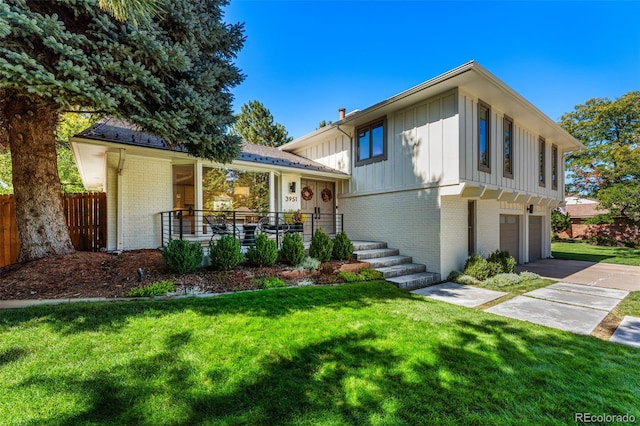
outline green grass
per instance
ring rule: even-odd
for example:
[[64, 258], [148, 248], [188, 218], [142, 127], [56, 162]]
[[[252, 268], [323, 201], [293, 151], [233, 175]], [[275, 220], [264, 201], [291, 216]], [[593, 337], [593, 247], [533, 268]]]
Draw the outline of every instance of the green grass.
[[598, 262], [627, 265], [640, 266], [640, 249], [636, 249], [620, 247], [597, 246], [585, 243], [570, 243], [556, 242], [552, 244], [552, 254], [553, 258]]
[[382, 281], [329, 287], [305, 287], [243, 293], [208, 299], [196, 298], [157, 302], [142, 301], [51, 306], [0, 312], [0, 424], [21, 425], [113, 424], [160, 425], [284, 425], [371, 425], [464, 424], [527, 425], [572, 423], [575, 412], [630, 414], [640, 419], [637, 397], [640, 393], [640, 350], [414, 296]]
[[630, 292], [628, 296], [620, 302], [620, 303], [615, 309], [616, 313], [621, 317], [627, 316], [631, 316], [640, 317], [640, 291], [633, 291], [635, 292]]

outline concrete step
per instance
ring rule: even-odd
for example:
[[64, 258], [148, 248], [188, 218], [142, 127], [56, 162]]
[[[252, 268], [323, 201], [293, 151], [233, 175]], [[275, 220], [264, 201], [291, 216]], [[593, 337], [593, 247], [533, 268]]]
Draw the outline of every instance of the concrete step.
[[400, 255], [392, 256], [377, 258], [369, 259], [368, 262], [370, 265], [370, 267], [375, 269], [377, 268], [388, 267], [403, 264], [412, 263], [412, 257], [408, 256]]
[[399, 249], [379, 248], [380, 249], [359, 250], [355, 250], [353, 256], [358, 260], [366, 260], [370, 259], [386, 257], [399, 255]]
[[359, 251], [377, 249], [387, 248], [387, 243], [383, 242], [365, 241], [352, 241], [352, 243], [354, 247], [354, 251]]
[[386, 267], [378, 268], [374, 268], [383, 273], [385, 279], [416, 274], [426, 271], [426, 266], [423, 264], [408, 263], [410, 264], [403, 264]]
[[386, 280], [392, 283], [403, 289], [413, 289], [423, 287], [437, 283], [441, 281], [440, 274], [436, 273], [424, 272], [419, 273], [407, 275], [397, 277], [389, 278]]

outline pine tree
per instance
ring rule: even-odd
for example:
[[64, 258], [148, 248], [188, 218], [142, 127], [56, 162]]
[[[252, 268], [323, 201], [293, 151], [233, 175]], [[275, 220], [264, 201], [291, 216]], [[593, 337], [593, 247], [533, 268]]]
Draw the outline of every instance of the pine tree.
[[241, 111], [232, 129], [234, 133], [242, 137], [245, 141], [257, 144], [271, 146], [279, 146], [294, 139], [289, 136], [285, 128], [282, 124], [274, 122], [274, 118], [270, 111], [259, 101], [255, 100], [249, 102], [241, 107]]
[[244, 40], [242, 24], [224, 24], [221, 7], [227, 3], [223, 0], [178, 0], [165, 3], [162, 13], [139, 26], [119, 20], [101, 8], [97, 0], [63, 0], [41, 1], [5, 0], [0, 3], [0, 129], [6, 129], [0, 136], [8, 139], [13, 165], [12, 177], [16, 204], [16, 215], [21, 244], [20, 261], [73, 252], [60, 201], [60, 181], [56, 165], [55, 132], [60, 113], [71, 110], [89, 111], [125, 119], [139, 126], [141, 130], [163, 137], [170, 145], [185, 148], [193, 155], [225, 163], [233, 160], [240, 151], [240, 137], [228, 135], [228, 128], [233, 122], [231, 89], [244, 79], [233, 61]]

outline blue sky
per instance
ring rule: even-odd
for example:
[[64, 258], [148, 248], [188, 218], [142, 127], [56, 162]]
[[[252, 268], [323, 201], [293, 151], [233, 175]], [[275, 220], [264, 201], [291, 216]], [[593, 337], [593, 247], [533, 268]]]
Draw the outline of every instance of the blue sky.
[[640, 1], [617, 2], [539, 1], [535, 2], [505, 1], [488, 2], [474, 1], [450, 2], [413, 1], [304, 1], [232, 0], [225, 10], [227, 22], [244, 22], [247, 41], [236, 62], [246, 76], [245, 82], [233, 90], [235, 97], [234, 108], [237, 113], [245, 102], [256, 99], [263, 103], [295, 138], [315, 130], [321, 120], [337, 120], [339, 106], [349, 111], [365, 108], [473, 59], [479, 63], [555, 120], [578, 104], [595, 97], [616, 98], [632, 90], [640, 90]]

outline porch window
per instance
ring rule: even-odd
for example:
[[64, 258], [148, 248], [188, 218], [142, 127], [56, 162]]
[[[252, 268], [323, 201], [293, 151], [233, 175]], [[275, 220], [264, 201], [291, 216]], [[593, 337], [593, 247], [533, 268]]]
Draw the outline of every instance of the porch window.
[[513, 178], [513, 120], [507, 116], [504, 116], [503, 121], [503, 176], [509, 178]]
[[551, 163], [551, 176], [552, 190], [558, 190], [558, 149], [556, 145], [552, 145], [551, 156], [552, 154]]
[[545, 168], [546, 158], [545, 153], [546, 147], [546, 143], [544, 138], [540, 137], [539, 142], [538, 170], [539, 174], [539, 186], [543, 187], [546, 185], [545, 180]]
[[478, 145], [478, 170], [489, 173], [491, 172], [490, 165], [490, 110], [490, 106], [482, 101], [478, 101], [477, 116], [478, 121], [477, 125], [478, 133], [477, 137]]
[[379, 161], [386, 160], [386, 141], [385, 120], [383, 119], [368, 124], [357, 129], [357, 144], [356, 148], [357, 154], [356, 166], [359, 166]]
[[191, 164], [187, 165], [173, 165], [173, 191], [174, 209], [179, 210], [191, 210], [195, 209], [195, 198], [194, 185], [195, 181], [194, 176], [194, 165]]
[[257, 212], [269, 211], [269, 173], [263, 172], [254, 172], [242, 171], [224, 168], [203, 167], [202, 180], [202, 189], [203, 209], [217, 211], [246, 210]]

